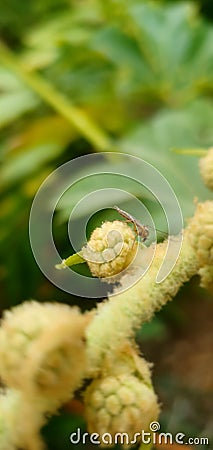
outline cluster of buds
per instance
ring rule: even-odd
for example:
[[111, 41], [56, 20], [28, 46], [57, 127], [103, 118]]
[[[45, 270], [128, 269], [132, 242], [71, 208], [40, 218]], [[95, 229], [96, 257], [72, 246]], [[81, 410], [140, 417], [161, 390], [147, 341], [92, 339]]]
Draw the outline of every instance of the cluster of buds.
[[99, 434], [101, 440], [104, 435], [108, 434], [112, 439], [115, 444], [116, 434], [119, 438], [120, 433], [127, 435], [127, 440], [126, 444], [130, 446], [136, 444], [135, 437], [142, 430], [149, 431], [150, 423], [158, 418], [159, 411], [159, 407], [157, 402], [157, 398], [152, 388], [148, 386], [134, 375], [130, 374], [120, 374], [122, 375], [104, 377], [93, 381], [86, 391], [85, 396], [85, 405], [86, 417], [89, 433], [95, 432]]
[[139, 356], [136, 348], [134, 348], [133, 343], [126, 342], [124, 346], [110, 355], [107, 356], [104, 362], [99, 376], [95, 378], [87, 388], [84, 395], [85, 407], [85, 414], [89, 432], [95, 432], [99, 435], [101, 444], [104, 445], [103, 436], [109, 435], [111, 442], [106, 443], [116, 443], [116, 439], [122, 438], [126, 435], [126, 442], [120, 441], [127, 447], [136, 443], [136, 436], [139, 436], [141, 430], [148, 431], [151, 422], [157, 420], [159, 415], [159, 407], [156, 395], [152, 387], [150, 365], [143, 358]]
[[[7, 387], [0, 392], [0, 448], [7, 450], [26, 448], [30, 450], [42, 450], [44, 445], [38, 433], [45, 421], [46, 414], [54, 413], [62, 404], [68, 400], [86, 377], [92, 380], [83, 394], [87, 422], [89, 431], [97, 433], [101, 436], [107, 432], [113, 438], [118, 433], [125, 433], [128, 437], [127, 446], [134, 442], [135, 435], [142, 430], [148, 430], [151, 422], [158, 419], [159, 405], [151, 383], [150, 365], [139, 355], [134, 343], [134, 334], [136, 329], [151, 318], [154, 313], [175, 296], [180, 287], [194, 275], [199, 273], [203, 287], [213, 288], [213, 223], [213, 202], [208, 201], [197, 205], [194, 217], [190, 220], [184, 234], [181, 252], [172, 271], [160, 284], [156, 284], [156, 277], [167, 247], [167, 241], [156, 245], [156, 252], [148, 271], [128, 289], [113, 295], [96, 308], [95, 314], [81, 314], [79, 309], [56, 303], [41, 304], [35, 301], [26, 302], [4, 313], [0, 330], [0, 377]], [[88, 243], [82, 250], [80, 259], [87, 262], [93, 276], [106, 279], [119, 275], [120, 285], [128, 275], [137, 254], [137, 264], [143, 264], [144, 259], [149, 260], [153, 249], [140, 247], [136, 239], [135, 232], [126, 223], [116, 221], [104, 223], [101, 227], [94, 230]], [[201, 173], [207, 185], [212, 189], [213, 171], [213, 149], [200, 163]], [[66, 260], [61, 266], [66, 267]]]
[[72, 392], [79, 384], [82, 378], [86, 364], [85, 328], [88, 323], [88, 319], [86, 315], [81, 315], [77, 308], [70, 308], [68, 305], [49, 303], [44, 304], [33, 301], [17, 306], [11, 311], [5, 312], [0, 331], [0, 370], [1, 376], [6, 385], [22, 391], [51, 399], [54, 398], [54, 402], [65, 400], [68, 392]]
[[93, 276], [100, 278], [110, 277], [121, 273], [133, 261], [137, 249], [137, 245], [134, 232], [127, 224], [120, 221], [115, 221], [103, 223], [101, 227], [96, 228], [93, 232], [87, 245], [82, 250], [82, 254], [88, 265]]
[[[0, 331], [0, 374], [3, 381], [8, 388], [5, 394], [0, 395], [0, 420], [4, 412], [6, 423], [4, 427], [0, 422], [0, 429], [2, 425], [4, 433], [3, 437], [0, 430], [0, 446], [6, 450], [12, 450], [18, 448], [28, 448], [32, 450], [43, 450], [43, 443], [40, 437], [39, 432], [46, 419], [46, 414], [55, 412], [61, 404], [69, 400], [74, 391], [79, 387], [85, 375], [87, 368], [87, 361], [85, 335], [85, 329], [90, 319], [88, 314], [82, 315], [77, 308], [72, 308], [65, 304], [49, 303], [39, 303], [35, 301], [28, 301], [4, 313]], [[2, 446], [5, 439], [9, 445]]]

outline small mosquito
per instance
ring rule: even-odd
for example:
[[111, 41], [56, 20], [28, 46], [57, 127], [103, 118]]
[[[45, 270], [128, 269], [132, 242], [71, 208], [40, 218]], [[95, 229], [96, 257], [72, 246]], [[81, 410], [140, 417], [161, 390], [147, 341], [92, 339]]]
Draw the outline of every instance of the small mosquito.
[[[120, 215], [126, 219], [126, 221], [132, 223], [134, 226], [135, 231], [140, 238], [141, 238], [142, 242], [144, 242], [148, 239], [149, 235], [149, 227], [146, 225], [141, 224], [139, 221], [127, 212], [121, 209], [117, 206], [114, 206], [113, 209], [115, 209]], [[165, 233], [161, 231], [156, 229], [156, 231], [158, 231], [167, 237], [167, 233]]]
[[126, 219], [126, 221], [131, 223], [134, 225], [135, 231], [140, 238], [141, 238], [142, 242], [145, 242], [149, 235], [149, 231], [147, 226], [143, 225], [135, 218], [127, 212], [123, 210], [116, 206], [114, 206], [113, 209], [115, 209], [120, 215]]

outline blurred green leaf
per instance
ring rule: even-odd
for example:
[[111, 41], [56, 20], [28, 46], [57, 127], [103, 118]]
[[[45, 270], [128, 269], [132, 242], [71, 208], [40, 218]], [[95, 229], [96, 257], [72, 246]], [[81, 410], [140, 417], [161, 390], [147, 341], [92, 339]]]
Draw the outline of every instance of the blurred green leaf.
[[34, 109], [39, 104], [39, 100], [36, 95], [32, 92], [24, 90], [23, 91], [3, 94], [0, 97], [0, 128], [11, 123], [18, 117], [29, 111]]
[[12, 159], [11, 157], [7, 164], [6, 162], [4, 165], [1, 176], [1, 181], [4, 183], [14, 183], [24, 177], [29, 176], [36, 170], [43, 166], [46, 162], [53, 159], [59, 154], [60, 148], [57, 144], [49, 143], [32, 148]]
[[28, 177], [28, 184], [30, 183], [32, 175], [38, 173], [41, 167], [45, 166], [47, 162], [54, 160], [59, 155], [63, 152], [65, 146], [74, 139], [76, 138], [76, 132], [64, 119], [56, 115], [51, 115], [43, 118], [34, 120], [25, 131], [14, 136], [2, 159], [3, 165], [1, 169], [1, 187], [16, 183], [22, 179]]
[[7, 91], [5, 92], [16, 91], [20, 91], [22, 88], [23, 90], [23, 83], [21, 83], [17, 76], [13, 73], [12, 73], [4, 67], [0, 67], [0, 88], [2, 92]]
[[128, 133], [124, 135], [120, 142], [120, 147], [125, 152], [142, 158], [149, 162], [159, 169], [169, 182], [173, 188], [177, 196], [181, 206], [184, 218], [190, 217], [194, 209], [194, 200], [196, 196], [201, 201], [212, 197], [212, 193], [204, 186], [200, 176], [198, 164], [198, 158], [190, 155], [184, 155], [176, 154], [170, 150], [173, 147], [183, 147], [187, 146], [200, 147], [209, 147], [213, 138], [212, 122], [213, 124], [213, 112], [211, 103], [204, 100], [197, 101], [185, 108], [175, 111], [164, 110], [157, 114], [149, 121], [142, 125], [138, 124]]

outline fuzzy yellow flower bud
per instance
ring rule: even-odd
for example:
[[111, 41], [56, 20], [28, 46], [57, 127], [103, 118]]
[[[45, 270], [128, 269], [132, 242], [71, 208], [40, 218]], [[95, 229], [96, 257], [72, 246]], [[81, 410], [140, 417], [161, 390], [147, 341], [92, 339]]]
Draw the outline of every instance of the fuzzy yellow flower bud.
[[135, 255], [137, 248], [137, 243], [135, 239], [135, 233], [127, 224], [120, 221], [115, 221], [103, 223], [101, 227], [95, 229], [92, 234], [88, 243], [82, 250], [82, 254], [88, 265], [93, 276], [101, 278], [110, 277], [123, 271], [131, 262]]
[[[157, 420], [159, 413], [159, 407], [156, 396], [152, 388], [148, 386], [141, 380], [132, 374], [123, 374], [115, 376], [110, 376], [94, 380], [87, 389], [85, 394], [86, 416], [89, 433], [99, 433], [101, 445], [116, 443], [114, 439], [119, 439], [119, 433], [124, 433], [126, 437], [123, 442], [126, 447], [131, 444], [131, 440], [134, 440], [135, 433], [139, 433], [143, 430], [149, 430], [149, 426], [152, 421]], [[106, 432], [108, 436], [108, 441], [102, 440]]]
[[77, 308], [72, 308], [64, 304], [50, 303], [42, 304], [35, 301], [30, 301], [22, 304], [14, 308], [10, 311], [5, 311], [0, 332], [0, 374], [4, 382], [9, 386], [20, 390], [25, 393], [46, 397], [59, 403], [69, 398], [72, 391], [78, 387], [85, 373], [86, 367], [86, 352], [84, 338], [85, 328], [88, 323], [88, 316], [81, 314]]
[[209, 150], [205, 157], [201, 158], [200, 161], [200, 172], [204, 182], [208, 188], [209, 187], [212, 191], [213, 189], [213, 147], [209, 149]]
[[207, 201], [203, 203], [198, 203], [196, 209], [195, 214], [192, 219], [190, 219], [187, 229], [187, 235], [190, 243], [195, 252], [201, 266], [213, 264], [213, 201]]

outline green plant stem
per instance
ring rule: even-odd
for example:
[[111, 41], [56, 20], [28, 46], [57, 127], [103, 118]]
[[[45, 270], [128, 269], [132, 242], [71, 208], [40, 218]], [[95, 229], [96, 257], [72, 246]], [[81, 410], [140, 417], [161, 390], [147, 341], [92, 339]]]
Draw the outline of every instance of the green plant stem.
[[[101, 306], [93, 320], [88, 326], [86, 331], [88, 346], [88, 355], [93, 373], [101, 367], [105, 358], [109, 358], [113, 352], [122, 347], [122, 342], [132, 339], [137, 329], [146, 322], [150, 320], [154, 313], [174, 297], [182, 285], [198, 272], [200, 266], [199, 261], [194, 250], [191, 246], [186, 233], [183, 243], [180, 255], [172, 271], [162, 283], [156, 283], [156, 277], [165, 251], [167, 246], [167, 242], [156, 245], [160, 252], [158, 257], [154, 259], [151, 266], [144, 276], [140, 279], [128, 289], [109, 298], [108, 302], [104, 302]], [[145, 248], [141, 255], [141, 262], [145, 261], [146, 256], [149, 252], [149, 248]], [[122, 287], [122, 278], [120, 281]]]
[[45, 80], [42, 76], [37, 73], [28, 72], [24, 65], [18, 61], [18, 59], [4, 44], [0, 43], [0, 59], [1, 63], [13, 71], [32, 89], [47, 103], [74, 126], [97, 150], [105, 151], [113, 148], [112, 142], [108, 135], [81, 109], [71, 104], [64, 95], [57, 91], [54, 86], [50, 84], [50, 82]]
[[181, 149], [177, 148], [173, 148], [170, 150], [174, 153], [178, 154], [194, 156], [198, 156], [202, 157], [206, 155], [207, 153], [207, 149], [199, 148], [185, 148]]
[[65, 269], [66, 267], [70, 267], [77, 264], [84, 263], [85, 261], [86, 260], [81, 257], [81, 252], [74, 254], [70, 256], [66, 259], [62, 261], [62, 263], [55, 265], [55, 268], [58, 269]]

